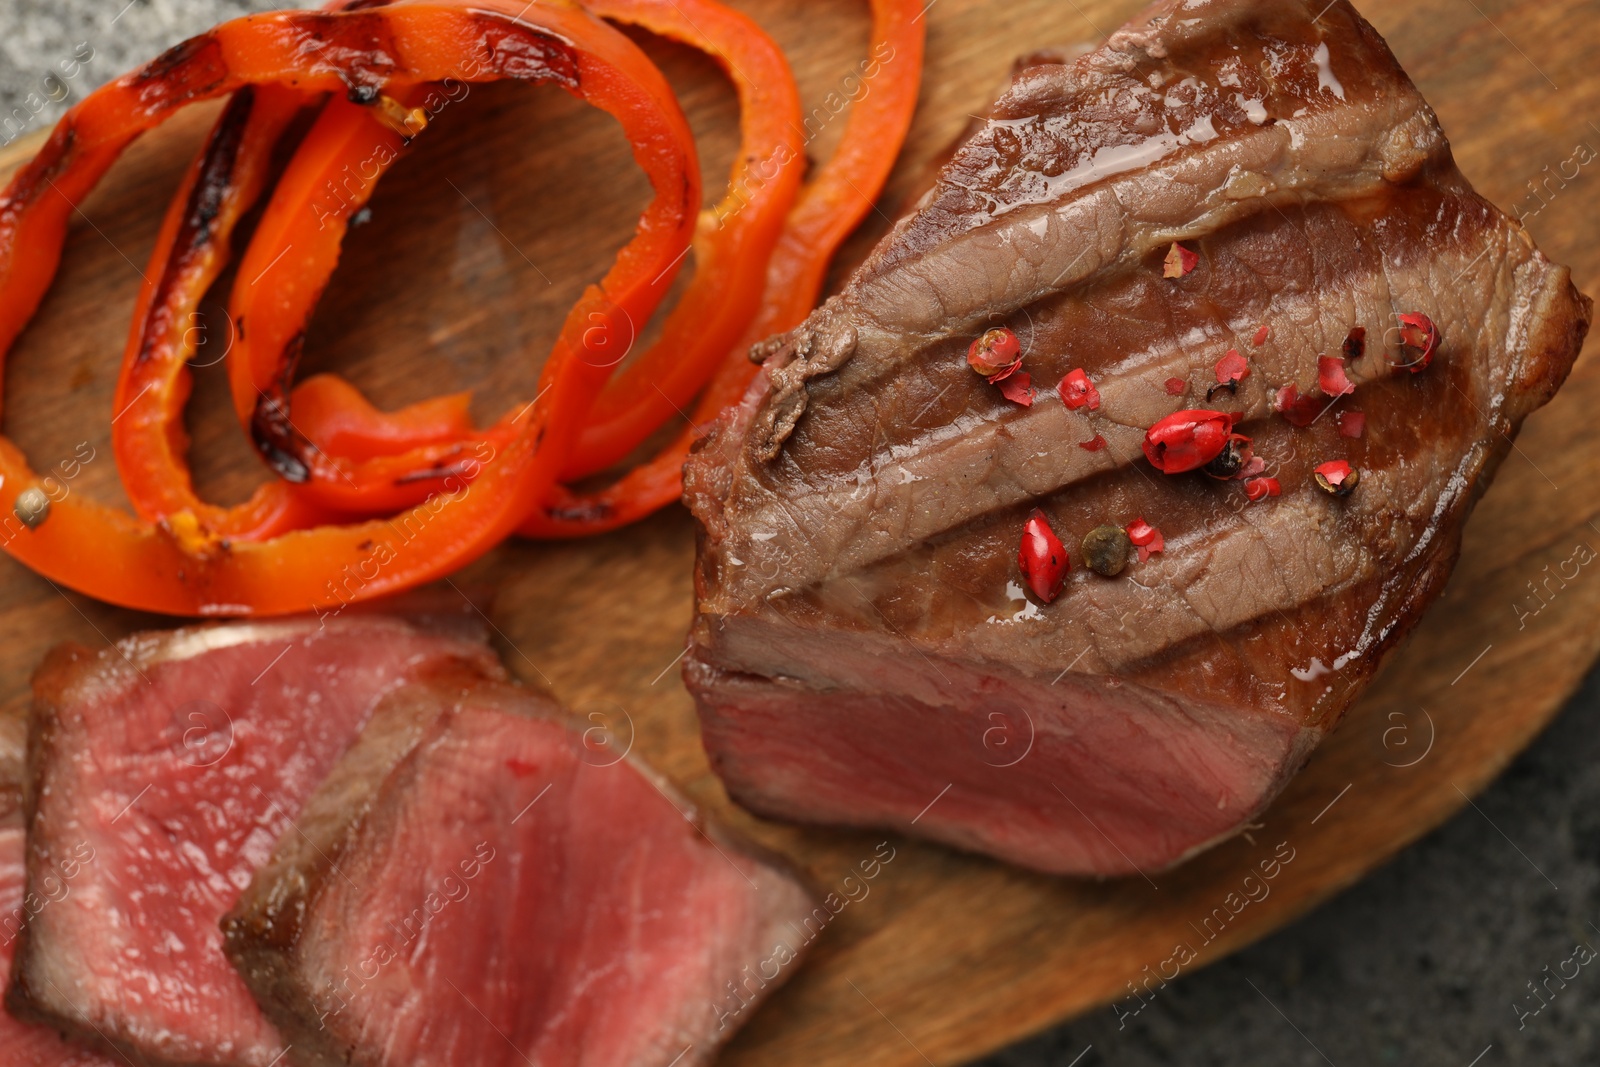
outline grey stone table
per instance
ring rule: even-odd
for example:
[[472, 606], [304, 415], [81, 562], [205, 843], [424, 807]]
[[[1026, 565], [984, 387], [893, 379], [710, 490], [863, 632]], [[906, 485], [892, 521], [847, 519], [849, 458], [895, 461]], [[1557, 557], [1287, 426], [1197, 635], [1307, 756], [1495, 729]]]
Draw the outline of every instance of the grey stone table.
[[[1600, 1064], [1600, 959], [1575, 947], [1600, 944], [1600, 674], [1595, 672], [1550, 730], [1472, 807], [1357, 886], [1297, 924], [1215, 966], [1177, 981], [1124, 1029], [1109, 1010], [1096, 1012], [989, 1059], [983, 1067], [1148, 1067], [1178, 1064], [1196, 1067], [1306, 1067], [1398, 1064], [1410, 1067], [1589, 1067]], [[229, 16], [285, 5], [262, 0], [5, 0], [0, 3], [0, 110], [0, 141], [49, 124], [73, 98], [183, 38]]]

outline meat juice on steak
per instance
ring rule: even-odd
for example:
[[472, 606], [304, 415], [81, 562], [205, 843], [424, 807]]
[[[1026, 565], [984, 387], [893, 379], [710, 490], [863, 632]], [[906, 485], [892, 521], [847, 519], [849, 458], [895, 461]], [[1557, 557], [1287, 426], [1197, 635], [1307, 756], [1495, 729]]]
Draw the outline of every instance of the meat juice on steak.
[[[291, 1047], [290, 1060], [306, 1066], [421, 1067], [425, 1065], [639, 1067], [704, 1064], [749, 1014], [726, 1007], [735, 994], [750, 1007], [787, 978], [802, 947], [795, 931], [813, 910], [808, 894], [791, 876], [698, 819], [691, 805], [640, 763], [586, 743], [581, 727], [548, 700], [517, 687], [458, 674], [394, 691], [301, 814], [299, 834], [286, 836], [225, 921], [228, 952]], [[784, 958], [777, 945], [799, 946]]]
[[70, 894], [26, 918], [6, 999], [7, 1008], [134, 1063], [265, 1067], [280, 1060], [285, 1046], [223, 954], [219, 921], [299, 813], [302, 803], [356, 736], [379, 696], [423, 672], [457, 661], [494, 675], [502, 669], [474, 626], [442, 621], [427, 626], [378, 615], [205, 626], [137, 635], [97, 652], [70, 643], [53, 650], [35, 676], [29, 747], [28, 890], [39, 894], [66, 862], [80, 862]]
[[[1467, 514], [1521, 424], [1565, 379], [1588, 327], [1591, 305], [1518, 225], [1476, 194], [1456, 167], [1437, 120], [1378, 35], [1345, 1], [1162, 0], [1082, 58], [1025, 67], [921, 202], [835, 295], [797, 329], [760, 347], [765, 367], [743, 403], [716, 423], [686, 467], [686, 499], [700, 524], [696, 611], [685, 668], [711, 761], [736, 801], [763, 815], [811, 822], [890, 827], [1051, 872], [1110, 876], [1161, 869], [1235, 832], [1283, 787], [1444, 585]], [[1157, 472], [1140, 454], [1146, 431], [1165, 415], [1198, 407], [1231, 413], [1283, 493], [1251, 503], [1241, 482]], [[1078, 564], [1052, 603], [1029, 600], [1017, 564], [1018, 538], [1032, 509], [1041, 509]], [[1164, 532], [1166, 549], [1108, 579], [1082, 568], [1077, 545], [1091, 529], [1144, 518]], [[1015, 332], [1038, 395], [1023, 407], [967, 367], [968, 343], [997, 324]], [[1366, 330], [1364, 353], [1345, 368], [1357, 389], [1334, 405], [1319, 392], [1318, 356], [1337, 356], [1353, 330]], [[1442, 336], [1426, 370], [1401, 343], [1399, 315], [1422, 313]], [[1098, 385], [1100, 405], [1068, 408], [1054, 384], [1079, 367]], [[1360, 485], [1344, 497], [1321, 490], [1313, 468], [1333, 459], [1360, 470]], [[1232, 349], [1247, 357], [1250, 374], [1219, 393], [1216, 365]], [[1177, 241], [1200, 256], [1191, 274], [1164, 278], [1163, 257]], [[1280, 411], [1288, 385], [1315, 406], [1293, 423]], [[1340, 433], [1345, 409], [1365, 416], [1361, 437]]]

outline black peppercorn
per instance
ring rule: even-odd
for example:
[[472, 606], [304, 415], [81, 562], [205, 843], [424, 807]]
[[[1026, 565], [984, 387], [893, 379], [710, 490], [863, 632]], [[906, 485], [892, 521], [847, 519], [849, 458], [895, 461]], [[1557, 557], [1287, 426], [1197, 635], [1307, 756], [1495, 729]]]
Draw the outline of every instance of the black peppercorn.
[[1230, 437], [1220, 452], [1203, 467], [1205, 473], [1214, 478], [1224, 480], [1233, 478], [1239, 474], [1249, 462], [1251, 453], [1249, 438], [1235, 434]]

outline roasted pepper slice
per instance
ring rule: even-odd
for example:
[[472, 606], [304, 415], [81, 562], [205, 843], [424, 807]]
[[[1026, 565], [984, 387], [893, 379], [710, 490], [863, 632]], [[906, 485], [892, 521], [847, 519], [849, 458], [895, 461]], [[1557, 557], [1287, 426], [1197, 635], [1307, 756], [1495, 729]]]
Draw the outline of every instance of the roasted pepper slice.
[[761, 311], [743, 339], [726, 357], [694, 409], [692, 422], [663, 451], [602, 490], [579, 494], [558, 483], [517, 530], [528, 537], [557, 538], [602, 532], [624, 526], [680, 498], [682, 491], [682, 466], [694, 441], [716, 417], [741, 399], [758, 369], [745, 356], [752, 344], [798, 325], [815, 306], [834, 253], [872, 207], [886, 181], [910, 125], [919, 90], [924, 41], [923, 4], [906, 0], [872, 0], [873, 24], [870, 56], [876, 71], [871, 91], [852, 105], [838, 151], [802, 189], [769, 265]]
[[[368, 437], [385, 445], [351, 453], [319, 417], [335, 413], [329, 394], [340, 390], [325, 376], [285, 395], [309, 312], [335, 266], [349, 215], [364, 204], [399, 147], [378, 113], [335, 102], [307, 138], [275, 193], [240, 270], [253, 281], [235, 292], [235, 317], [266, 325], [248, 331], [229, 356], [235, 408], [268, 464], [299, 487], [295, 492], [315, 507], [374, 512], [409, 505], [432, 490], [481, 441], [503, 441], [507, 427], [428, 437], [408, 426], [412, 409], [386, 416], [365, 405], [364, 421], [383, 430]], [[751, 19], [711, 0], [588, 0], [589, 11], [699, 47], [722, 63], [740, 94], [742, 137], [725, 197], [698, 219], [695, 276], [664, 324], [659, 339], [623, 369], [602, 393], [563, 474], [577, 478], [615, 464], [692, 402], [757, 314], [764, 287], [765, 270], [800, 183], [803, 151], [798, 94], [781, 50]], [[524, 5], [516, 0], [483, 0], [484, 5], [514, 15]], [[324, 190], [331, 180], [341, 183], [341, 203], [329, 205]], [[617, 365], [628, 355], [631, 336], [606, 357]], [[314, 402], [310, 412], [298, 405], [303, 398]]]
[[470, 457], [479, 467], [394, 519], [310, 528], [256, 543], [192, 536], [170, 520], [156, 524], [72, 494], [39, 509], [37, 477], [16, 445], [0, 436], [0, 534], [9, 553], [51, 580], [123, 606], [187, 615], [275, 614], [324, 608], [399, 590], [447, 573], [474, 558], [512, 531], [526, 500], [542, 496], [564, 465], [578, 429], [608, 373], [597, 364], [607, 336], [647, 317], [661, 298], [692, 233], [699, 175], [692, 138], [664, 80], [629, 40], [578, 8], [533, 3], [519, 20], [494, 12], [420, 3], [401, 7], [340, 13], [280, 12], [237, 19], [180, 45], [153, 62], [97, 90], [67, 113], [39, 154], [13, 176], [0, 198], [0, 351], [7, 350], [38, 305], [58, 266], [68, 216], [132, 140], [184, 105], [252, 86], [281, 85], [369, 102], [462, 73], [468, 63], [476, 80], [543, 77], [551, 71], [620, 120], [656, 192], [636, 233], [598, 287], [593, 285], [573, 309], [541, 377], [541, 392], [512, 420], [516, 432], [505, 445]]

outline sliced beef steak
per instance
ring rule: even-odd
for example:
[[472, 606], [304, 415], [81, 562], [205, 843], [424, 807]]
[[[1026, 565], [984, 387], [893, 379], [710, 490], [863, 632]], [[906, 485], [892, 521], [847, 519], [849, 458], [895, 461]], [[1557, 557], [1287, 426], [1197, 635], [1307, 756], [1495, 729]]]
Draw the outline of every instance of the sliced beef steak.
[[26, 919], [6, 1005], [16, 1015], [53, 1025], [137, 1063], [266, 1067], [281, 1056], [283, 1044], [223, 955], [219, 921], [299, 813], [304, 801], [355, 737], [381, 695], [423, 672], [459, 661], [491, 674], [500, 670], [488, 646], [465, 626], [354, 615], [343, 618], [197, 627], [136, 636], [97, 652], [73, 644], [56, 649], [36, 674], [29, 749], [28, 889], [38, 895], [68, 862], [79, 865], [68, 894]]
[[292, 1048], [288, 1059], [303, 1065], [539, 1067], [657, 1067], [703, 1063], [748, 1015], [728, 1006], [757, 999], [788, 976], [811, 901], [796, 880], [699, 821], [691, 807], [645, 767], [586, 745], [583, 733], [550, 702], [514, 686], [460, 678], [441, 678], [395, 691], [302, 814], [302, 835], [286, 836], [225, 923], [228, 952]]
[[[73, 881], [83, 865], [82, 858], [74, 856], [29, 894], [25, 885], [25, 831], [21, 807], [26, 730], [24, 716], [14, 712], [0, 712], [0, 979], [8, 975], [17, 939], [28, 917], [55, 904], [73, 891]], [[22, 1022], [0, 1011], [0, 1063], [8, 1067], [105, 1067], [115, 1061], [68, 1042], [52, 1028]]]
[[[763, 346], [765, 370], [742, 405], [718, 422], [686, 469], [686, 498], [702, 526], [696, 619], [686, 669], [712, 762], [737, 801], [770, 817], [894, 827], [1052, 872], [1116, 875], [1168, 866], [1241, 826], [1279, 791], [1443, 585], [1468, 511], [1520, 425], [1565, 379], [1587, 329], [1591, 306], [1516, 224], [1475, 194], [1456, 167], [1435, 117], [1376, 33], [1342, 0], [1165, 0], [1084, 57], [1022, 69], [988, 119], [840, 293], [796, 330]], [[1241, 481], [1159, 473], [1141, 454], [1147, 430], [1168, 414], [1200, 407], [1232, 413], [1283, 492], [1251, 502]], [[1053, 603], [1030, 601], [1017, 563], [1020, 533], [1037, 506], [1079, 564]], [[1082, 568], [1078, 544], [1091, 529], [1145, 518], [1165, 534], [1165, 550], [1109, 579]], [[1024, 407], [967, 366], [969, 341], [997, 324], [1017, 334], [1037, 396]], [[1399, 330], [1398, 314], [1426, 314], [1443, 338], [1426, 370]], [[1319, 357], [1344, 354], [1354, 393], [1333, 399], [1319, 389]], [[1313, 468], [1341, 458], [1361, 472], [1345, 497], [1319, 489]], [[1066, 406], [1055, 386], [1078, 367], [1098, 386], [1099, 405]], [[1175, 240], [1199, 255], [1191, 274], [1164, 278], [1163, 258]], [[1248, 377], [1219, 392], [1217, 363], [1232, 349], [1247, 358]], [[1286, 386], [1307, 400], [1280, 414]]]

